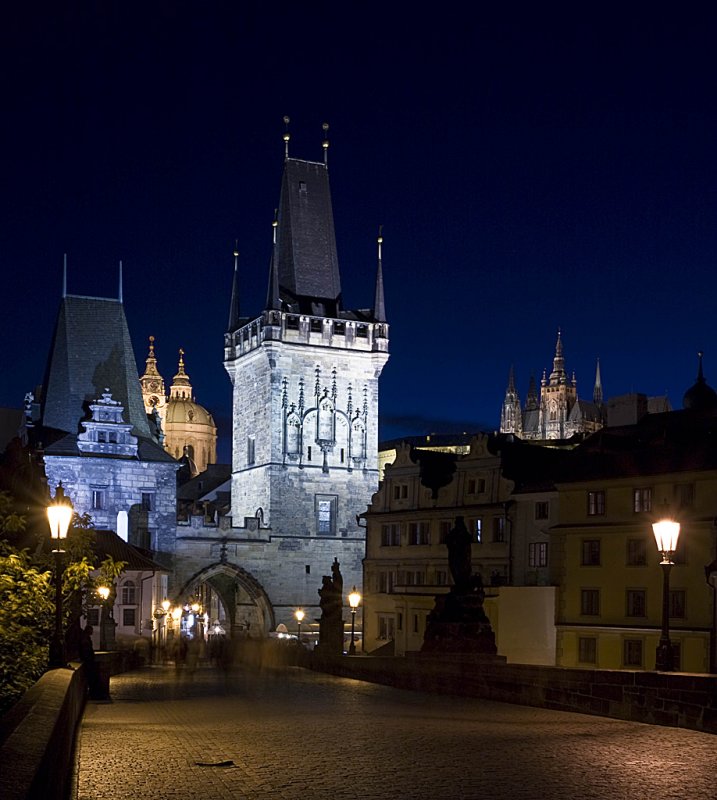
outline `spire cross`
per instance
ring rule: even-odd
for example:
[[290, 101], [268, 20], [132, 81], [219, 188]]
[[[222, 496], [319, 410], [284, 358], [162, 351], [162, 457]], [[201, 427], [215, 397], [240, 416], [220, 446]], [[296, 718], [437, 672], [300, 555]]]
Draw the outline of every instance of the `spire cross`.
[[283, 136], [283, 140], [285, 145], [285, 159], [289, 159], [289, 147], [290, 135], [288, 127], [291, 119], [287, 116], [283, 116], [283, 121], [285, 125], [285, 132]]

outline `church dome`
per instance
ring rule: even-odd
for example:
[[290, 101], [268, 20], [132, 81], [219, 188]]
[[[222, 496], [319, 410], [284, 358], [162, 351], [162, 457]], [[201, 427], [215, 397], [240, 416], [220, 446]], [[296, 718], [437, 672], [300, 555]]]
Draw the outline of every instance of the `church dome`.
[[190, 399], [173, 397], [167, 402], [165, 414], [165, 423], [176, 424], [206, 425], [212, 427], [216, 427], [212, 415], [202, 406]]
[[708, 410], [717, 409], [717, 392], [708, 385], [705, 380], [703, 375], [702, 362], [703, 353], [701, 351], [698, 355], [699, 359], [698, 374], [696, 383], [686, 391], [683, 397], [683, 408], [688, 409], [701, 411]]

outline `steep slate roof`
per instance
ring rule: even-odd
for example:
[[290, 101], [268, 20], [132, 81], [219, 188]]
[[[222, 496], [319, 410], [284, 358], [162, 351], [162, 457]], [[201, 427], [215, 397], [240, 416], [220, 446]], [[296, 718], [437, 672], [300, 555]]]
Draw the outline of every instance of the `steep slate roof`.
[[341, 301], [341, 288], [327, 166], [323, 164], [286, 158], [279, 207], [276, 254], [281, 299], [287, 302], [297, 301], [304, 307], [307, 300], [315, 299], [327, 301], [338, 309]]
[[133, 570], [164, 572], [170, 571], [153, 561], [145, 553], [147, 552], [129, 544], [119, 537], [114, 531], [104, 530], [96, 530], [93, 545], [93, 550], [100, 562], [108, 556], [112, 556], [114, 560], [127, 562], [127, 570]]
[[62, 299], [52, 343], [43, 388], [42, 413], [42, 426], [73, 434], [78, 432], [80, 420], [87, 417], [86, 404], [99, 398], [106, 387], [124, 407], [124, 420], [132, 423], [134, 435], [150, 437], [149, 425], [141, 394], [136, 363], [122, 303], [118, 300], [77, 296], [67, 296]]

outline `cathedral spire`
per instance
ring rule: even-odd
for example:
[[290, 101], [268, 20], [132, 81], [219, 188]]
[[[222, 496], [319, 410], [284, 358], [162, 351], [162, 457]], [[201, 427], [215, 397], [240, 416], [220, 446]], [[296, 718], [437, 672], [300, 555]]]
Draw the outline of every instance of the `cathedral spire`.
[[564, 359], [563, 354], [563, 347], [560, 327], [558, 331], [555, 354], [553, 361], [553, 369], [550, 375], [550, 384], [553, 385], [561, 384], [566, 382], [566, 376]]
[[512, 364], [509, 371], [508, 384], [501, 412], [501, 424], [500, 429], [501, 433], [521, 435], [522, 431], [522, 415], [519, 397], [515, 385], [514, 368]]
[[531, 373], [525, 408], [526, 411], [538, 409], [538, 395], [536, 381], [534, 374]]
[[62, 293], [62, 298], [65, 298], [67, 295], [67, 255], [65, 252], [63, 259], [63, 270]]
[[601, 381], [600, 362], [599, 357], [597, 358], [595, 382], [593, 394], [593, 402], [597, 405], [603, 405], [603, 390]]
[[383, 240], [382, 233], [382, 226], [379, 226], [379, 232], [377, 240], [378, 250], [378, 257], [374, 304], [374, 319], [378, 322], [386, 322], [385, 304], [383, 278], [382, 265], [382, 244]]
[[230, 307], [227, 332], [231, 333], [239, 327], [240, 311], [238, 272], [238, 259], [239, 255], [238, 248], [238, 241], [235, 241], [235, 247], [233, 252], [234, 258], [234, 266]]
[[118, 299], [121, 304], [123, 301], [123, 272], [122, 259], [119, 262], [119, 276]]

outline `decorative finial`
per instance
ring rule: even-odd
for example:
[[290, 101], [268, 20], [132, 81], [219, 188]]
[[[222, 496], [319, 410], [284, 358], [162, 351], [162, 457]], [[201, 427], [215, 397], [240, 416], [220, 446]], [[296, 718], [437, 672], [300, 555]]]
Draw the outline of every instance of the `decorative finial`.
[[383, 241], [382, 232], [383, 225], [379, 225], [378, 235], [377, 239], [378, 249], [378, 257], [379, 261], [382, 260], [382, 245]]
[[275, 209], [274, 217], [272, 223], [273, 245], [275, 246], [277, 243], [278, 216], [278, 209]]
[[283, 121], [285, 125], [285, 132], [283, 136], [283, 140], [285, 144], [285, 158], [288, 159], [289, 157], [289, 148], [290, 134], [288, 128], [291, 119], [287, 116], [283, 116]]
[[328, 158], [328, 150], [329, 146], [328, 135], [329, 124], [325, 122], [321, 125], [324, 132], [324, 139], [322, 143], [323, 152], [324, 158], [324, 165], [327, 166]]
[[239, 239], [235, 240], [235, 247], [233, 253], [235, 260], [235, 268], [236, 266], [236, 260], [237, 260], [239, 256], [238, 245], [238, 240]]
[[185, 351], [181, 348], [179, 348], [179, 365], [180, 371], [183, 370], [184, 366], [184, 362], [183, 358]]
[[154, 344], [155, 338], [152, 334], [149, 337], [149, 355], [150, 357], [154, 357]]

